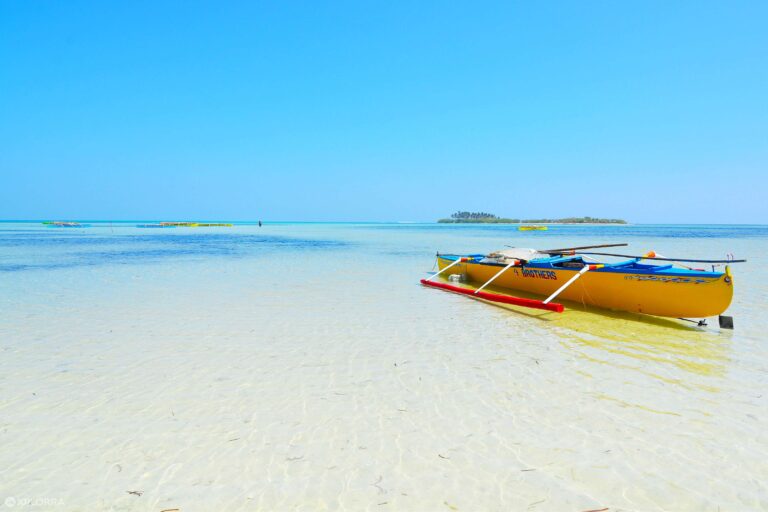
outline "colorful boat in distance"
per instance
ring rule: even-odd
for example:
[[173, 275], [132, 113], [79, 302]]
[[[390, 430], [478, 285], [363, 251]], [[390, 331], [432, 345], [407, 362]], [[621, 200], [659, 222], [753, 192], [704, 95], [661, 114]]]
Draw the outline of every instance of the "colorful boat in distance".
[[50, 227], [73, 228], [77, 228], [90, 227], [90, 224], [82, 224], [78, 222], [70, 221], [45, 221], [41, 223]]
[[[464, 280], [487, 286], [490, 280], [496, 290], [525, 292], [550, 299], [535, 302], [539, 304], [538, 308], [561, 312], [563, 306], [548, 302], [555, 296], [561, 300], [613, 310], [676, 318], [702, 318], [719, 315], [728, 308], [732, 300], [734, 283], [730, 268], [726, 265], [723, 272], [675, 267], [671, 264], [644, 264], [640, 260], [652, 258], [635, 257], [617, 263], [586, 261], [584, 254], [550, 254], [519, 248], [496, 252], [486, 256], [481, 254], [461, 255], [437, 254], [437, 264], [443, 276], [460, 275]], [[435, 281], [422, 280], [423, 284], [469, 295], [476, 293], [443, 282]], [[550, 307], [559, 305], [559, 311]]]
[[520, 226], [519, 225], [518, 230], [523, 231], [532, 231], [539, 230], [541, 231], [548, 230], [548, 226], [535, 225], [529, 226], [525, 225], [527, 226]]
[[188, 222], [159, 222], [161, 223], [149, 224], [140, 224], [135, 227], [142, 228], [164, 228], [187, 227], [231, 227], [234, 225], [230, 223], [210, 223]]
[[136, 228], [207, 228], [222, 227], [231, 228], [233, 225], [225, 222], [159, 222], [155, 224], [137, 224]]
[[160, 222], [160, 225], [164, 227], [197, 227], [198, 225], [197, 223], [193, 222]]

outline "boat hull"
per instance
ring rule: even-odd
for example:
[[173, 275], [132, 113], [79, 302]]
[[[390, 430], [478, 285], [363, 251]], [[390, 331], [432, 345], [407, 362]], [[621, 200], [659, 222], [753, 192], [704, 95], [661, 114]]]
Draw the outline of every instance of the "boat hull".
[[[601, 269], [585, 273], [558, 296], [557, 300], [570, 301], [601, 308], [675, 318], [701, 318], [719, 315], [725, 311], [731, 303], [733, 292], [733, 279], [729, 272], [721, 273], [693, 273], [689, 275], [671, 272], [643, 273], [624, 272], [608, 269]], [[524, 292], [544, 297], [549, 296], [576, 274], [579, 270], [528, 265], [521, 267], [512, 267], [493, 281], [493, 288]], [[475, 283], [484, 283], [498, 273], [505, 265], [470, 262], [456, 264], [442, 275], [465, 274], [467, 279]], [[455, 257], [438, 256], [438, 266], [441, 270], [455, 261]]]

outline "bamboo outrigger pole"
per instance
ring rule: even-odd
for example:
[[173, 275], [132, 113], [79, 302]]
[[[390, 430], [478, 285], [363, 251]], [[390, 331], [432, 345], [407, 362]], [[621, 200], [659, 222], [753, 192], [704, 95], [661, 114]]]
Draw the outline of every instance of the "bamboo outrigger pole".
[[477, 289], [474, 293], [476, 294], [480, 292], [487, 286], [503, 273], [512, 267], [520, 264], [520, 261], [515, 259], [501, 270], [497, 273], [490, 279]]
[[579, 278], [588, 271], [593, 270], [604, 267], [601, 263], [597, 265], [586, 265], [577, 273], [572, 277], [549, 297], [542, 302], [545, 304], [547, 304], [552, 300], [568, 287]]
[[450, 268], [460, 263], [465, 262], [472, 261], [473, 258], [469, 257], [458, 257], [457, 260], [450, 264], [445, 267], [423, 281], [429, 281]]
[[603, 248], [614, 247], [619, 247], [628, 246], [628, 243], [619, 243], [617, 244], [608, 244], [587, 246], [573, 247], [564, 248], [556, 249], [540, 250], [537, 252], [544, 253], [550, 253], [548, 254], [557, 253], [561, 253], [585, 249]]

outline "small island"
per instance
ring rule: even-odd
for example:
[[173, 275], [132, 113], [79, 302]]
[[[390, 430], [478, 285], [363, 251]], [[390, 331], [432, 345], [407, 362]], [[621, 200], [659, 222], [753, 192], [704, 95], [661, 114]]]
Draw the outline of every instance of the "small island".
[[522, 223], [541, 224], [627, 224], [626, 220], [618, 219], [596, 218], [587, 216], [583, 217], [572, 217], [557, 219], [524, 219], [502, 218], [490, 213], [482, 212], [474, 212], [460, 211], [453, 214], [448, 218], [439, 219], [437, 223], [472, 223], [495, 224], [518, 224]]

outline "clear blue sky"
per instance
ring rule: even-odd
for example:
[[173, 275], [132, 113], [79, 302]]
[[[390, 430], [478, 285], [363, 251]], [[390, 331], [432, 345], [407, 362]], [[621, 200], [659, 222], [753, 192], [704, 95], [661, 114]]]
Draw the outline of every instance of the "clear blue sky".
[[459, 209], [526, 217], [583, 215], [621, 217], [636, 222], [768, 222], [768, 2], [649, 1], [639, 2], [224, 2], [0, 1], [0, 218], [362, 220], [433, 220]]

